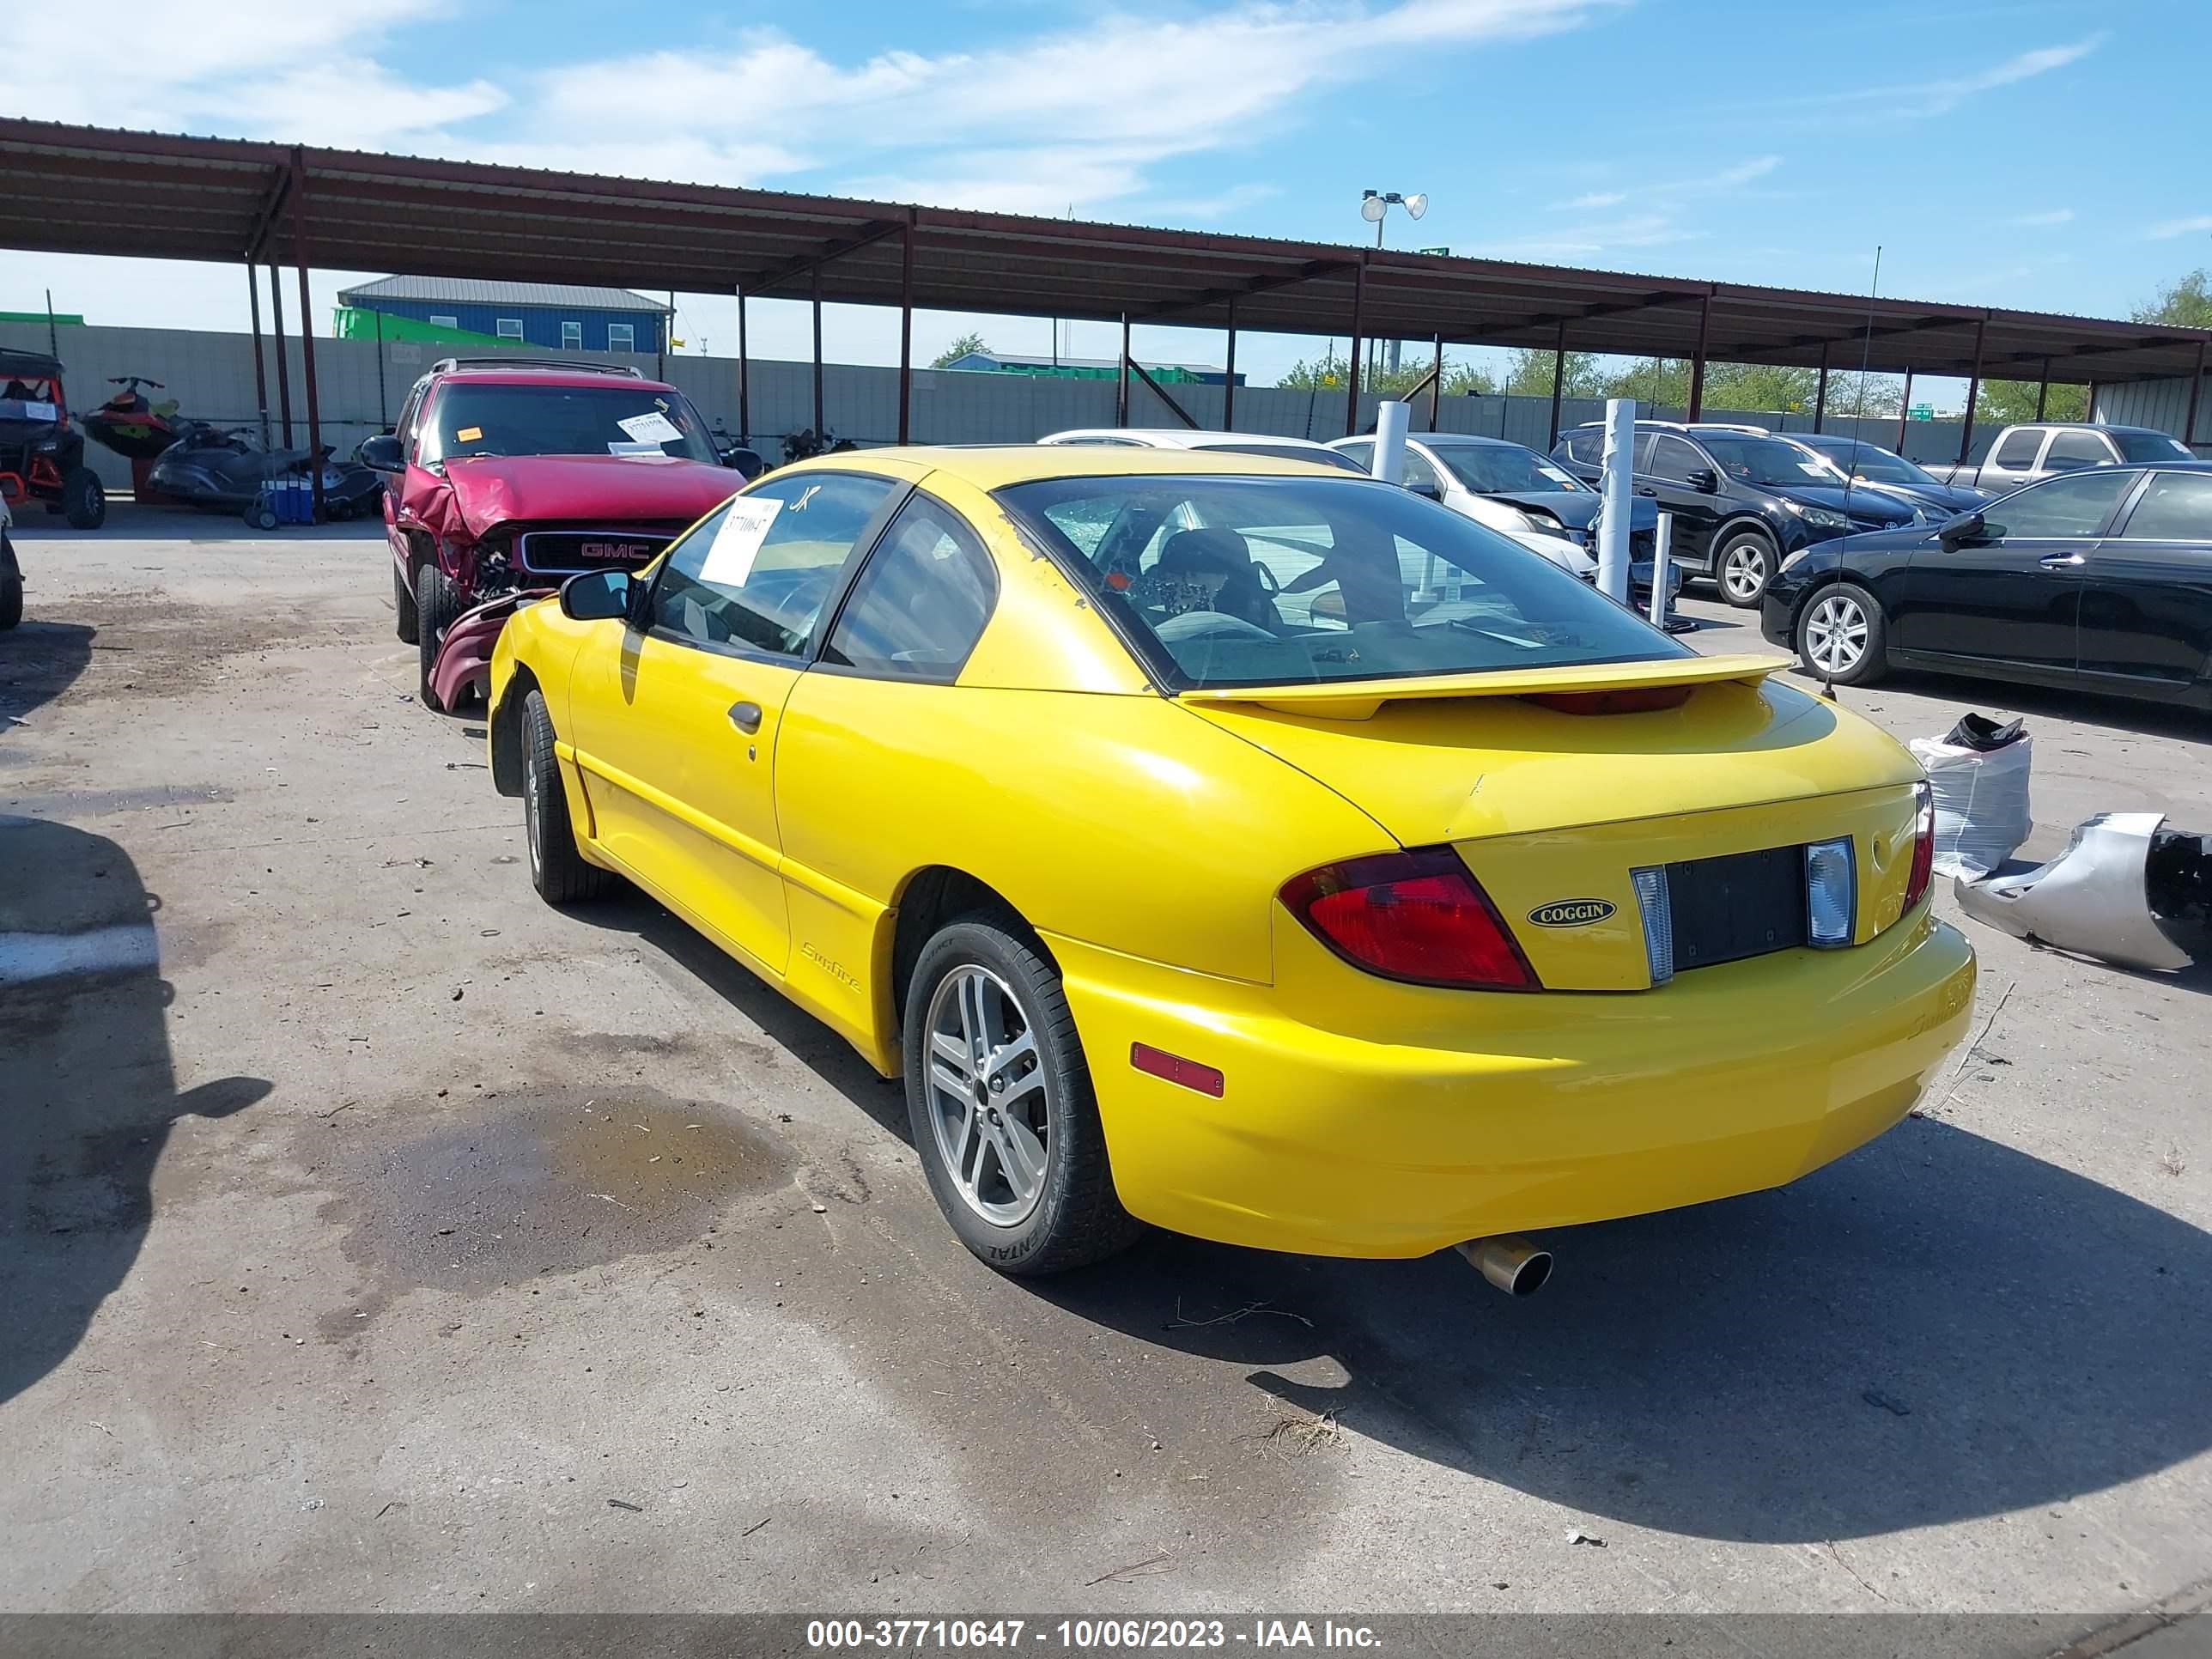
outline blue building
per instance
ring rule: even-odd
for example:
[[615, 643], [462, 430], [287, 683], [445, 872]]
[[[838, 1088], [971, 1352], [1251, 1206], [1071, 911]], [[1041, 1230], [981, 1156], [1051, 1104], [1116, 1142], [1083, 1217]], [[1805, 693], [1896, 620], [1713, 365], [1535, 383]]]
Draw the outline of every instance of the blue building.
[[337, 331], [341, 337], [368, 337], [376, 331], [373, 313], [405, 320], [405, 338], [447, 338], [466, 344], [474, 337], [550, 350], [659, 352], [665, 349], [669, 310], [664, 304], [623, 289], [398, 276], [358, 285], [338, 294], [340, 306], [360, 315], [340, 313]]

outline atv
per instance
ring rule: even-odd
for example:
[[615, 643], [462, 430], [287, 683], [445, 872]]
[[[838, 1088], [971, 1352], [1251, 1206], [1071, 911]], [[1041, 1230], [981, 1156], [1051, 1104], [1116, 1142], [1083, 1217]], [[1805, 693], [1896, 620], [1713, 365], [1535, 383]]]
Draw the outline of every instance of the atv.
[[11, 524], [11, 514], [4, 500], [0, 500], [0, 632], [15, 628], [21, 621], [23, 611], [24, 585], [22, 574], [9, 532]]
[[49, 513], [64, 514], [72, 528], [93, 529], [104, 523], [106, 499], [99, 477], [84, 461], [84, 436], [70, 426], [62, 382], [64, 364], [51, 356], [0, 348], [0, 499], [14, 507], [37, 499]]

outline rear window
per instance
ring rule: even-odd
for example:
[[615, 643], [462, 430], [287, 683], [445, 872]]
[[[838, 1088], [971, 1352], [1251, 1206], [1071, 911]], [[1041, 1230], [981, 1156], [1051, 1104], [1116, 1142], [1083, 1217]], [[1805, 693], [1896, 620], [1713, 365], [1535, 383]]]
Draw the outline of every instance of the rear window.
[[1291, 445], [1269, 445], [1262, 443], [1227, 443], [1197, 446], [1205, 453], [1237, 453], [1316, 464], [1352, 472], [1364, 472], [1364, 469], [1346, 456], [1326, 448], [1306, 449]]
[[2150, 462], [2194, 459], [2193, 452], [2179, 440], [2164, 434], [2143, 432], [2118, 432], [2109, 434], [2117, 444], [2124, 459], [2130, 461]]
[[995, 496], [1053, 554], [1120, 628], [1158, 678], [1172, 688], [1308, 684], [1685, 657], [1688, 650], [1539, 555], [1427, 499], [1387, 484], [1357, 478], [1243, 478], [1198, 475], [1072, 478], [1012, 485]]

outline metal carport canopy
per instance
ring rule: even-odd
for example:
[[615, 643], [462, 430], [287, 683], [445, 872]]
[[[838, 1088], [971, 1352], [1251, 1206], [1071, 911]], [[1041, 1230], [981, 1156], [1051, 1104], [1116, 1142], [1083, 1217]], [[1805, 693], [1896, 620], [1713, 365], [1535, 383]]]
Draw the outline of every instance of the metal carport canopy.
[[[1287, 333], [1348, 336], [1357, 289], [1362, 335], [1741, 362], [1856, 369], [1863, 349], [1877, 370], [2038, 380], [2113, 381], [2193, 374], [2212, 331], [2059, 315], [1312, 244], [233, 140], [191, 137], [0, 118], [0, 246], [26, 250], [192, 259], [296, 261], [295, 234], [319, 267], [806, 298], [817, 275], [824, 301], [960, 311], [1226, 326]], [[908, 228], [913, 246], [911, 291], [902, 282]]]

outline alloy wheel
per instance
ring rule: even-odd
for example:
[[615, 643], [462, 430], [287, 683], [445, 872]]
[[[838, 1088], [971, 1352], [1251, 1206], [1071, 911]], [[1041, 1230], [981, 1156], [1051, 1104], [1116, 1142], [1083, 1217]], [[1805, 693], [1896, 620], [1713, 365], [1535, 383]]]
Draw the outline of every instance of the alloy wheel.
[[1870, 622], [1858, 601], [1846, 595], [1832, 594], [1818, 600], [1808, 616], [1804, 630], [1804, 652], [1810, 664], [1827, 678], [1847, 674], [1858, 665], [1866, 651]]
[[1729, 599], [1739, 604], [1747, 604], [1760, 596], [1767, 580], [1767, 557], [1765, 544], [1748, 538], [1731, 544], [1723, 555], [1721, 568], [1721, 583]]
[[543, 805], [538, 767], [526, 763], [523, 777], [526, 846], [533, 882], [542, 879], [543, 860]]
[[927, 1018], [929, 1119], [944, 1164], [963, 1202], [978, 1215], [997, 1226], [1017, 1226], [1033, 1212], [1044, 1190], [1053, 1133], [1053, 1094], [1025, 1010], [1011, 986], [987, 969], [969, 962], [955, 968], [937, 985]]

